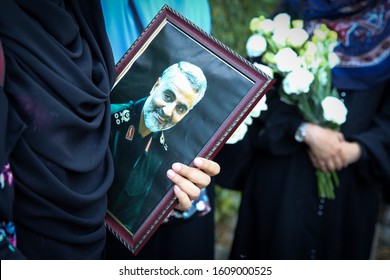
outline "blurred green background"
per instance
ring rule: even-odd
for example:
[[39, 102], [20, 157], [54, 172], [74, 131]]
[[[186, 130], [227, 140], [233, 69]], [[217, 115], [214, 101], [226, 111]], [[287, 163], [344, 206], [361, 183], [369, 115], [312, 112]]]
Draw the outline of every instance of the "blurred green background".
[[212, 30], [213, 36], [239, 54], [244, 57], [246, 56], [245, 49], [245, 44], [247, 39], [250, 35], [249, 26], [250, 21], [253, 17], [257, 17], [263, 15], [267, 17], [271, 15], [275, 9], [276, 5], [279, 1], [271, 0], [209, 0], [212, 17]]

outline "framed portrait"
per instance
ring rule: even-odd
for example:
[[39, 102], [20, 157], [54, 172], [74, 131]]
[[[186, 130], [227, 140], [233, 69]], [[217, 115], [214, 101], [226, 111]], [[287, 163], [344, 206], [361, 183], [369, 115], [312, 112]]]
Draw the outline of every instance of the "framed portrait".
[[112, 127], [110, 143], [115, 169], [114, 182], [108, 194], [108, 209], [105, 221], [108, 228], [133, 254], [137, 254], [172, 211], [177, 201], [173, 191], [173, 184], [167, 177], [166, 173], [176, 161], [192, 166], [195, 157], [213, 158], [238, 126], [273, 84], [273, 80], [250, 63], [213, 37], [202, 30], [168, 6], [164, 6], [144, 31], [117, 64], [117, 78], [111, 93], [111, 105]]

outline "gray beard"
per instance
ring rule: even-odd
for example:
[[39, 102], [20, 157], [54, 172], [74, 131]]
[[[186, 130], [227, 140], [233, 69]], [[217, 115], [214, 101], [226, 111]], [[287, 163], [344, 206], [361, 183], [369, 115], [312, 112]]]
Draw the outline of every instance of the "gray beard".
[[155, 115], [153, 111], [145, 111], [144, 116], [145, 126], [152, 132], [157, 132], [163, 130], [163, 127], [158, 122], [154, 116]]

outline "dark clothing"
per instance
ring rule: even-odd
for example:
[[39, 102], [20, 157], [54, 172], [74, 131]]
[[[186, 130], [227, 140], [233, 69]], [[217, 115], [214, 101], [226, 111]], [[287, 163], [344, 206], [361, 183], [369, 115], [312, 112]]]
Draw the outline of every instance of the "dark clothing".
[[[17, 242], [15, 229], [13, 221], [13, 203], [14, 199], [13, 176], [12, 171], [8, 162], [8, 154], [11, 146], [14, 142], [16, 137], [12, 140], [11, 137], [0, 137], [0, 259], [23, 259], [24, 257], [22, 253], [16, 248]], [[3, 90], [5, 71], [5, 66], [1, 39], [0, 42], [0, 135], [7, 136], [8, 110], [8, 100]]]
[[[109, 93], [114, 81], [115, 71], [112, 53], [106, 33], [99, 1], [49, 1], [45, 0], [29, 1], [2, 0], [0, 12], [0, 36], [3, 42], [7, 70], [5, 78], [4, 91], [10, 103], [7, 132], [7, 142], [11, 135], [17, 135], [15, 148], [8, 147], [9, 158], [14, 173], [15, 187], [14, 217], [18, 238], [18, 247], [29, 259], [92, 259], [101, 258], [105, 240], [104, 218], [107, 204], [106, 193], [111, 184], [113, 176], [113, 164], [108, 146], [110, 127]], [[19, 136], [20, 127], [26, 127]]]
[[139, 134], [139, 128], [140, 118], [146, 98], [135, 102], [131, 102], [127, 104], [115, 104], [111, 105], [113, 117], [112, 120], [112, 128], [110, 144], [113, 154], [115, 170], [115, 176], [113, 184], [109, 191], [108, 198], [108, 210], [124, 225], [135, 234], [142, 220], [146, 218], [145, 214], [142, 214], [141, 210], [152, 186], [156, 175], [162, 163], [165, 150], [160, 142], [160, 138], [161, 132], [156, 133], [152, 133], [144, 137]]
[[384, 89], [382, 84], [369, 90], [357, 91], [347, 91], [343, 98], [348, 110], [347, 121], [342, 127], [342, 132], [347, 140], [356, 141], [361, 144], [363, 154], [360, 160], [339, 172], [340, 187], [335, 190], [336, 200], [318, 199], [315, 170], [308, 156], [305, 144], [296, 142], [293, 135], [298, 125], [302, 120], [296, 108], [280, 101], [277, 92], [269, 92], [267, 102], [268, 108], [250, 128], [249, 135], [254, 151], [245, 182], [242, 200], [231, 258], [270, 259], [369, 259], [375, 225], [377, 220], [381, 183], [390, 176], [390, 100], [389, 89]]

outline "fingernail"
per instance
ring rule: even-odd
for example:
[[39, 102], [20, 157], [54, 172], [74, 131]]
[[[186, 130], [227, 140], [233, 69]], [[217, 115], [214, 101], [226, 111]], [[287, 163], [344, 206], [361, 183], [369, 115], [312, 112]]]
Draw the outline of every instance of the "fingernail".
[[174, 185], [174, 189], [176, 192], [180, 192], [182, 190], [176, 185]]
[[199, 167], [200, 166], [203, 164], [203, 160], [200, 158], [195, 158], [194, 160], [194, 164]]
[[179, 172], [180, 171], [182, 167], [181, 164], [177, 163], [174, 163], [172, 166], [172, 168], [174, 171]]
[[176, 174], [173, 170], [169, 169], [167, 172], [167, 176], [170, 178], [173, 178]]

